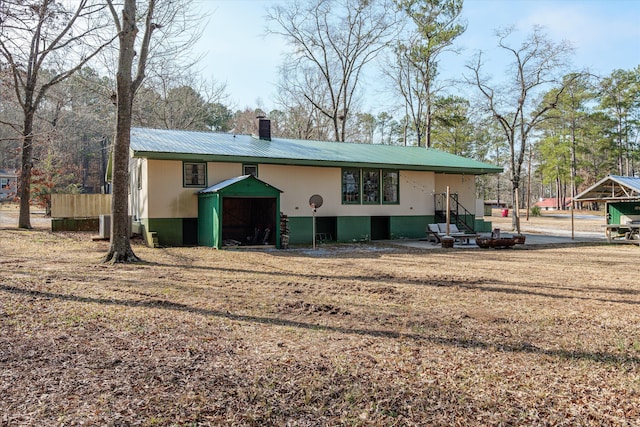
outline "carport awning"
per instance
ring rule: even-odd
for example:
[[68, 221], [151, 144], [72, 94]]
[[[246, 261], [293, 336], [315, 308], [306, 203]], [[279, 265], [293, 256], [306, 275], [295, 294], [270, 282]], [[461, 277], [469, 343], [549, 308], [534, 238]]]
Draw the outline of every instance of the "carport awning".
[[582, 192], [575, 197], [573, 201], [625, 201], [640, 200], [640, 178], [636, 177], [632, 177], [609, 175]]

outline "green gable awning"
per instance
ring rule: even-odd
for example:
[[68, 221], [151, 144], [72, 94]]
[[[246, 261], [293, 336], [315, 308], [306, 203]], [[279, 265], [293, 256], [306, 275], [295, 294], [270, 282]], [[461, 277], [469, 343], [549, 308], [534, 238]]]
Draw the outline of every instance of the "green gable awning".
[[251, 175], [244, 175], [222, 181], [207, 188], [201, 190], [196, 193], [203, 194], [217, 193], [225, 195], [232, 194], [235, 196], [253, 196], [258, 195], [265, 196], [265, 195], [274, 197], [283, 192], [282, 191], [259, 179]]

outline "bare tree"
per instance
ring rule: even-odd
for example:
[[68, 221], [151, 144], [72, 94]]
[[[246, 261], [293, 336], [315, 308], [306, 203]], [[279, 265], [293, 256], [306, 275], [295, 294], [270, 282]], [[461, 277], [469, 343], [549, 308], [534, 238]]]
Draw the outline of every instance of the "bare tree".
[[[280, 69], [280, 80], [278, 84], [278, 94], [276, 100], [285, 114], [286, 121], [280, 120], [279, 127], [282, 132], [279, 136], [289, 137], [301, 139], [312, 139], [321, 140], [328, 139], [330, 134], [335, 134], [332, 121], [312, 104], [307, 101], [305, 94], [314, 93], [316, 101], [326, 106], [328, 99], [328, 95], [324, 90], [323, 77], [317, 67], [305, 66], [302, 73], [297, 73], [301, 70], [290, 70], [285, 66]], [[325, 99], [319, 101], [323, 95]]]
[[352, 111], [353, 105], [364, 69], [385, 47], [396, 29], [394, 9], [388, 0], [316, 0], [306, 2], [295, 0], [290, 3], [274, 7], [269, 10], [268, 18], [274, 25], [268, 32], [283, 36], [289, 43], [292, 49], [289, 72], [297, 71], [300, 79], [304, 79], [303, 70], [309, 64], [321, 74], [322, 89], [316, 92], [304, 92], [304, 98], [316, 109], [331, 120], [336, 141], [345, 141], [347, 121]]
[[33, 166], [34, 123], [35, 114], [48, 90], [66, 79], [80, 69], [100, 51], [113, 40], [99, 37], [104, 24], [98, 21], [103, 4], [86, 0], [77, 1], [74, 9], [68, 9], [60, 2], [53, 0], [5, 0], [0, 3], [0, 56], [9, 68], [15, 95], [22, 111], [22, 123], [3, 122], [18, 133], [22, 142], [22, 153], [19, 191], [20, 207], [18, 228], [30, 228], [31, 173]]
[[[157, 5], [155, 0], [148, 0], [142, 14], [143, 20], [142, 37], [138, 40], [138, 10], [136, 0], [124, 0], [121, 15], [116, 10], [117, 4], [112, 0], [106, 0], [115, 24], [119, 43], [116, 79], [116, 125], [112, 159], [112, 204], [110, 248], [103, 261], [113, 263], [135, 262], [140, 260], [131, 249], [129, 233], [129, 202], [128, 197], [129, 175], [129, 155], [132, 119], [132, 108], [134, 96], [144, 80], [147, 65], [154, 60], [161, 61], [163, 56], [174, 55], [190, 46], [200, 34], [189, 30], [197, 20], [189, 11], [188, 1], [164, 3]], [[152, 45], [152, 33], [161, 33]]]
[[227, 98], [225, 83], [218, 83], [214, 80], [208, 81], [202, 81], [198, 76], [186, 73], [182, 76], [161, 76], [151, 84], [144, 83], [144, 91], [140, 91], [142, 96], [137, 96], [134, 105], [134, 122], [148, 126], [173, 129], [198, 130], [209, 130], [213, 127], [214, 116], [213, 105], [221, 104]]
[[257, 123], [256, 118], [259, 116], [266, 116], [266, 114], [261, 108], [251, 109], [247, 107], [243, 110], [239, 110], [234, 113], [232, 120], [232, 127], [231, 132], [238, 134], [256, 134], [257, 130]]
[[466, 30], [466, 25], [461, 22], [459, 17], [462, 11], [462, 0], [396, 0], [398, 6], [412, 21], [414, 28], [407, 40], [398, 42], [394, 50], [394, 58], [388, 65], [385, 72], [394, 83], [395, 89], [400, 95], [403, 101], [419, 146], [431, 147], [432, 111], [436, 94], [443, 88], [435, 86], [438, 73], [438, 61], [444, 52], [454, 51], [452, 46], [455, 39]]
[[[520, 234], [519, 207], [520, 209], [519, 192], [521, 181], [522, 167], [532, 132], [546, 117], [546, 113], [555, 108], [561, 95], [570, 81], [562, 81], [563, 71], [574, 48], [567, 42], [555, 43], [549, 39], [541, 27], [536, 26], [520, 47], [514, 48], [507, 41], [514, 31], [513, 27], [496, 32], [499, 39], [498, 46], [513, 58], [508, 71], [514, 74], [509, 76], [510, 84], [504, 87], [492, 86], [489, 80], [483, 76], [482, 54], [479, 53], [475, 62], [467, 66], [473, 74], [466, 79], [478, 88], [484, 101], [485, 107], [502, 129], [510, 150], [509, 167], [513, 205], [513, 220], [514, 228]], [[544, 91], [555, 88], [554, 96], [549, 96], [545, 102], [537, 102]]]

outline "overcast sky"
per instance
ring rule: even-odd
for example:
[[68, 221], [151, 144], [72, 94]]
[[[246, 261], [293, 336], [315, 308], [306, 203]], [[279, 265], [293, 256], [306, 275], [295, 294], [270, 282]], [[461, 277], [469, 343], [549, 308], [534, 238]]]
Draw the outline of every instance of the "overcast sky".
[[[592, 73], [608, 75], [614, 69], [632, 69], [640, 64], [640, 0], [464, 0], [463, 18], [468, 24], [467, 32], [457, 39], [457, 46], [463, 50], [461, 56], [443, 58], [441, 78], [460, 78], [465, 71], [464, 65], [480, 48], [487, 59], [495, 63], [504, 58], [504, 54], [495, 49], [497, 40], [494, 34], [496, 28], [513, 25], [524, 34], [529, 33], [534, 25], [543, 25], [551, 39], [557, 42], [567, 40], [573, 43], [576, 53], [572, 61], [575, 69], [588, 68]], [[201, 67], [205, 78], [214, 78], [219, 82], [226, 82], [231, 104], [234, 109], [260, 106], [267, 111], [276, 107], [272, 101], [278, 79], [278, 68], [286, 51], [284, 41], [276, 36], [265, 36], [266, 20], [266, 9], [269, 5], [287, 1], [255, 0], [199, 0], [202, 10], [209, 14], [208, 22], [196, 50], [203, 55]], [[497, 78], [502, 71], [496, 70]]]

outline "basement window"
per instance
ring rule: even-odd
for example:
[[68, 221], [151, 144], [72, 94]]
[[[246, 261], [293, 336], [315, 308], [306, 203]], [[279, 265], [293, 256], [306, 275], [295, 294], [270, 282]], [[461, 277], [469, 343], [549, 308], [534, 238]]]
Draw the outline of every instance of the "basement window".
[[206, 187], [206, 163], [202, 162], [183, 162], [183, 182], [184, 180], [183, 187]]

